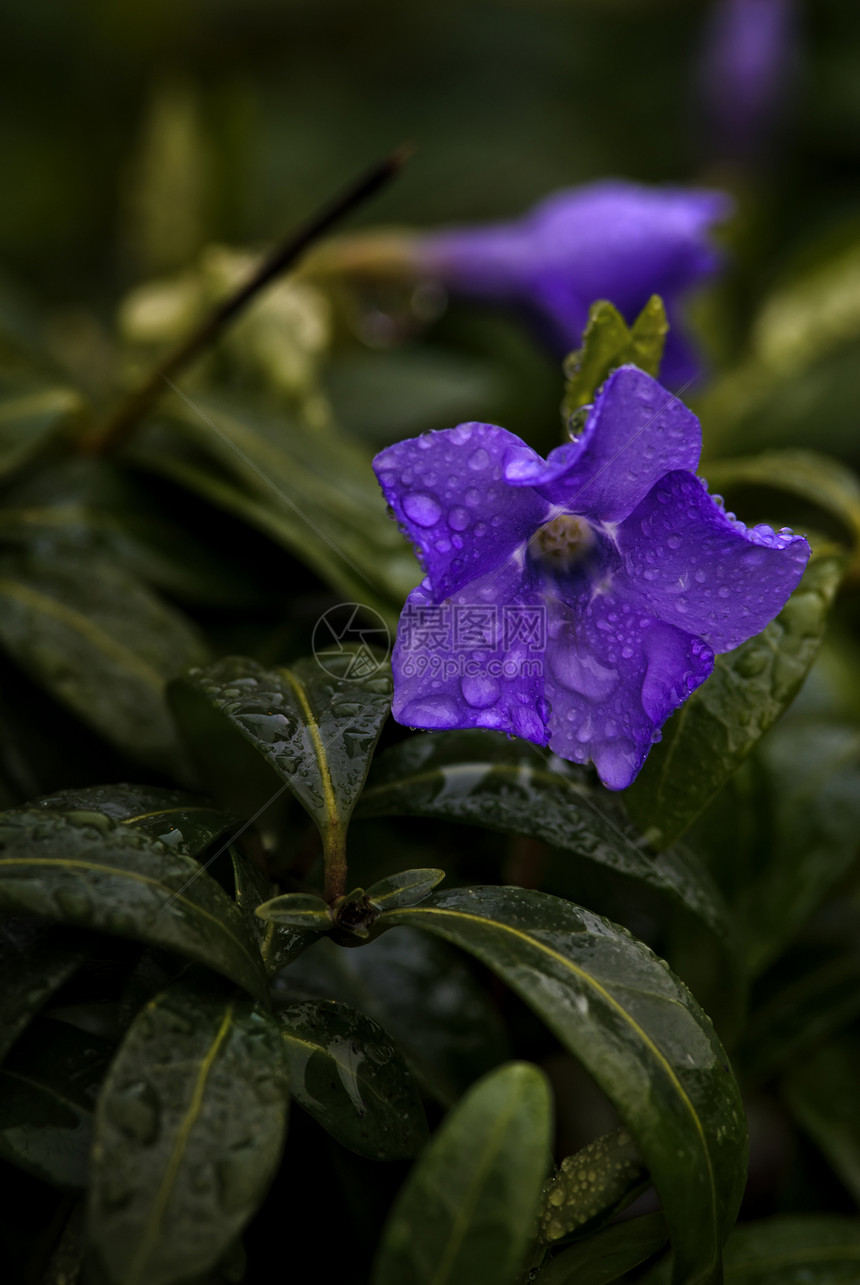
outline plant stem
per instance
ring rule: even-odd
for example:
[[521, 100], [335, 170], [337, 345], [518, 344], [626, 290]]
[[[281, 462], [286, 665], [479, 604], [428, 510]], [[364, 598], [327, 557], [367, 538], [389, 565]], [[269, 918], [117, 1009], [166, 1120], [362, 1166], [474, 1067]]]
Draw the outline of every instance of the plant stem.
[[345, 835], [341, 826], [332, 824], [328, 830], [324, 842], [324, 897], [329, 906], [346, 892], [347, 869]]
[[103, 426], [84, 443], [84, 449], [91, 454], [107, 453], [122, 445], [158, 398], [183, 369], [196, 359], [272, 280], [293, 266], [306, 249], [349, 213], [373, 195], [397, 174], [411, 154], [410, 146], [402, 146], [368, 171], [325, 206], [302, 227], [283, 242], [267, 257], [248, 281], [214, 309], [196, 330], [172, 350], [145, 382], [120, 405]]

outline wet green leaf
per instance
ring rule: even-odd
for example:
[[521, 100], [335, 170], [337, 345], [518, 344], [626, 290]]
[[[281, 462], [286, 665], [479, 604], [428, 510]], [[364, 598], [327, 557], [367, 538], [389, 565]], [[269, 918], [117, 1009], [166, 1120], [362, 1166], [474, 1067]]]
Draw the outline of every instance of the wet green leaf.
[[384, 1031], [372, 1019], [345, 1004], [329, 1001], [309, 1001], [290, 1005], [279, 1012], [289, 1065], [291, 1092], [297, 1102], [340, 1143], [359, 1154], [375, 1160], [392, 1160], [414, 1157], [426, 1139], [427, 1129], [423, 1108], [403, 1058]]
[[366, 890], [366, 897], [375, 907], [382, 911], [389, 910], [397, 907], [417, 904], [432, 892], [435, 887], [445, 878], [445, 872], [440, 869], [416, 869], [397, 873], [379, 880]]
[[566, 423], [581, 408], [592, 403], [596, 392], [614, 368], [624, 364], [634, 364], [654, 377], [658, 376], [668, 327], [662, 299], [653, 295], [632, 326], [628, 327], [624, 319], [614, 306], [606, 300], [592, 303], [581, 349], [569, 355], [565, 362], [566, 385], [561, 411]]
[[220, 1259], [262, 1202], [279, 1160], [286, 1126], [287, 1074], [278, 1022], [247, 1002], [181, 984], [170, 988], [145, 1007], [132, 1026], [110, 1069], [97, 1109], [88, 1222], [90, 1240], [105, 1275], [116, 1285], [168, 1285], [202, 1275]]
[[64, 1022], [43, 1018], [34, 1023], [19, 1041], [0, 1069], [0, 1156], [51, 1185], [80, 1189], [87, 1185], [93, 1118], [99, 1088], [114, 1050], [108, 1042]]
[[66, 790], [36, 800], [31, 807], [77, 815], [82, 821], [89, 812], [97, 814], [94, 823], [98, 825], [98, 816], [107, 816], [123, 826], [161, 842], [168, 848], [195, 857], [229, 829], [239, 824], [236, 820], [217, 810], [205, 800], [189, 793], [148, 786], [119, 784]]
[[860, 1081], [860, 1038], [853, 1032], [846, 1032], [839, 1040], [822, 1045], [792, 1067], [782, 1084], [782, 1094], [795, 1118], [818, 1146], [855, 1200], [860, 1205], [860, 1123], [857, 1112], [857, 1088]]
[[860, 1271], [860, 1220], [833, 1216], [782, 1216], [738, 1226], [726, 1245], [726, 1285], [797, 1285], [856, 1285]]
[[72, 976], [86, 956], [86, 945], [55, 927], [32, 920], [4, 917], [0, 922], [0, 1062], [49, 997]]
[[189, 623], [111, 558], [93, 551], [41, 553], [38, 547], [0, 557], [0, 643], [21, 668], [103, 737], [136, 758], [162, 769], [176, 758], [175, 733], [164, 696], [165, 682], [184, 668], [203, 660], [206, 651]]
[[566, 761], [488, 732], [468, 731], [416, 735], [377, 756], [357, 810], [357, 816], [411, 815], [438, 817], [506, 832], [521, 833], [542, 840], [557, 849], [655, 887], [703, 921], [722, 944], [732, 949], [733, 928], [718, 890], [700, 864], [680, 850], [664, 853], [655, 861], [633, 834], [609, 814], [606, 802], [583, 783], [580, 775]]
[[0, 815], [0, 909], [13, 914], [33, 915], [137, 940], [177, 953], [216, 970], [260, 997], [267, 995], [261, 958], [237, 907], [194, 860], [97, 812], [70, 815], [33, 810]]
[[206, 668], [192, 671], [172, 688], [172, 699], [182, 724], [194, 728], [196, 708], [205, 703], [232, 727], [281, 778], [315, 821], [325, 841], [342, 844], [351, 812], [367, 775], [370, 759], [390, 707], [391, 681], [387, 669], [381, 669], [376, 657], [360, 648], [348, 648], [326, 659], [326, 670], [312, 658], [301, 659], [288, 668], [268, 669], [247, 658], [225, 658]]
[[662, 1201], [676, 1256], [676, 1281], [719, 1281], [722, 1239], [735, 1218], [746, 1179], [746, 1130], [739, 1092], [725, 1054], [709, 1022], [686, 989], [648, 948], [618, 927], [562, 899], [523, 889], [486, 887], [434, 893], [421, 907], [391, 911], [379, 921], [382, 929], [402, 923], [432, 931], [466, 949], [494, 971], [540, 1016], [564, 1046], [580, 1060], [615, 1106], [638, 1146]]
[[291, 928], [304, 929], [317, 934], [330, 932], [333, 921], [328, 912], [327, 902], [315, 894], [291, 893], [278, 896], [258, 907], [257, 914], [263, 920]]
[[612, 1285], [628, 1271], [638, 1266], [660, 1250], [667, 1243], [668, 1235], [663, 1214], [652, 1214], [610, 1226], [556, 1255], [535, 1277], [535, 1285]]
[[504, 1026], [497, 1010], [460, 955], [443, 941], [404, 927], [396, 933], [386, 933], [356, 950], [343, 949], [322, 938], [278, 978], [276, 994], [281, 1001], [310, 996], [338, 999], [367, 1013], [393, 1038], [420, 1084], [446, 1105], [451, 1105], [474, 1081], [510, 1056]]
[[510, 1063], [480, 1081], [450, 1113], [411, 1172], [396, 1201], [383, 1236], [372, 1280], [373, 1285], [492, 1285], [514, 1285], [527, 1248], [551, 1140], [551, 1100], [547, 1080], [537, 1068], [524, 1063]]
[[563, 1159], [558, 1169], [544, 1188], [540, 1221], [540, 1238], [550, 1246], [573, 1234], [582, 1235], [596, 1229], [627, 1205], [649, 1182], [647, 1171], [629, 1133], [622, 1129], [597, 1138], [579, 1151]]
[[845, 568], [842, 557], [824, 552], [811, 561], [801, 583], [779, 615], [761, 633], [730, 653], [718, 656], [713, 674], [667, 722], [661, 743], [653, 748], [637, 779], [624, 796], [630, 815], [652, 846], [662, 850], [678, 838], [795, 697], [817, 653], [831, 605]]
[[299, 955], [318, 938], [318, 933], [304, 929], [291, 929], [271, 921], [266, 922], [256, 914], [258, 907], [278, 895], [276, 886], [249, 858], [233, 846], [230, 851], [234, 877], [235, 897], [250, 932], [256, 941], [268, 973], [273, 976]]

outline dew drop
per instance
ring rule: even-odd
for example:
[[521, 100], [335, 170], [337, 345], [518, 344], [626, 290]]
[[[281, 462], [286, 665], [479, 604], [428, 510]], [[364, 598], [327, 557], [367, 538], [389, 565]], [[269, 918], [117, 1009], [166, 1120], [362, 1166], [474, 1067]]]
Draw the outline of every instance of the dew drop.
[[156, 1140], [159, 1127], [159, 1107], [158, 1098], [152, 1086], [147, 1081], [139, 1080], [124, 1086], [108, 1097], [107, 1104], [108, 1113], [112, 1121], [127, 1138], [147, 1146]]
[[407, 495], [403, 502], [404, 511], [409, 518], [418, 525], [424, 527], [430, 527], [437, 522], [441, 514], [441, 509], [438, 503], [429, 495], [420, 492]]
[[479, 471], [486, 469], [490, 464], [490, 458], [487, 452], [484, 448], [480, 447], [471, 453], [468, 459], [468, 465], [472, 470]]
[[484, 674], [477, 675], [466, 675], [461, 680], [461, 688], [464, 699], [473, 708], [484, 709], [496, 703], [500, 693], [499, 683], [491, 676]]
[[471, 517], [467, 509], [458, 506], [451, 509], [447, 517], [448, 525], [454, 530], [460, 532], [466, 529], [471, 521]]

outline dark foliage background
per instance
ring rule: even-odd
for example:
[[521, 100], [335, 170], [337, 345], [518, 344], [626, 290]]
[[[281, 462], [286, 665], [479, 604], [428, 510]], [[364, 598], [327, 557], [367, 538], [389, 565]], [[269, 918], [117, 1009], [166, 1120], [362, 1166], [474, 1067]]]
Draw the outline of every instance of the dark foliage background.
[[[275, 242], [353, 176], [407, 138], [418, 150], [398, 180], [350, 218], [348, 230], [514, 217], [550, 191], [603, 176], [729, 188], [739, 213], [721, 232], [729, 266], [690, 306], [711, 370], [688, 400], [704, 422], [705, 473], [743, 516], [813, 533], [809, 597], [764, 645], [792, 662], [743, 691], [769, 725], [800, 686], [828, 618], [826, 641], [797, 701], [761, 743], [750, 733], [737, 754], [693, 722], [694, 771], [666, 783], [664, 745], [624, 804], [573, 771], [575, 803], [522, 747], [452, 736], [428, 746], [389, 723], [350, 831], [350, 886], [370, 887], [400, 869], [444, 866], [454, 908], [465, 884], [492, 884], [488, 914], [513, 915], [497, 884], [555, 896], [547, 921], [563, 937], [580, 905], [609, 917], [668, 959], [713, 1020], [745, 1096], [752, 1159], [739, 1230], [729, 1242], [727, 1280], [774, 1281], [853, 1282], [859, 1270], [860, 1128], [857, 1115], [860, 766], [860, 654], [856, 637], [860, 444], [860, 9], [842, 0], [798, 4], [797, 43], [778, 120], [756, 156], [726, 150], [706, 118], [696, 77], [712, 5], [684, 0], [454, 0], [416, 6], [385, 0], [132, 0], [6, 1], [0, 34], [0, 395], [0, 584], [20, 587], [0, 605], [0, 823], [9, 854], [50, 842], [66, 855], [95, 842], [115, 877], [85, 906], [72, 886], [0, 877], [0, 1178], [0, 1275], [23, 1285], [220, 1285], [269, 1279], [273, 1257], [315, 1279], [383, 1285], [408, 1278], [387, 1219], [416, 1152], [478, 1078], [515, 1056], [540, 1067], [554, 1089], [556, 1161], [618, 1126], [612, 1088], [574, 1047], [572, 999], [555, 1025], [511, 979], [504, 949], [431, 936], [420, 907], [393, 908], [405, 926], [360, 949], [300, 952], [319, 907], [269, 937], [252, 908], [280, 892], [319, 893], [329, 817], [295, 787], [309, 756], [275, 739], [233, 693], [250, 674], [290, 710], [291, 692], [265, 683], [311, 651], [313, 625], [328, 606], [359, 597], [392, 624], [415, 574], [368, 473], [372, 452], [395, 439], [473, 418], [504, 424], [542, 451], [558, 442], [561, 372], [513, 319], [459, 303], [426, 317], [398, 290], [354, 296], [308, 278], [291, 314], [225, 338], [182, 384], [222, 429], [214, 436], [191, 407], [166, 398], [117, 457], [93, 461], [78, 443], [243, 270], [236, 257]], [[252, 1157], [244, 1170], [206, 1152], [223, 1205], [188, 1183], [158, 1261], [153, 1232], [131, 1267], [122, 1257], [140, 1229], [110, 1189], [126, 1181], [129, 1208], [150, 1207], [166, 1148], [182, 1135], [183, 1091], [151, 1071], [170, 1053], [198, 1067], [229, 1029], [230, 1051], [205, 1116], [206, 1136]], [[480, 1155], [490, 1121], [511, 1108], [501, 1168], [541, 1178], [550, 1127], [543, 1080], [521, 1067], [492, 1081], [398, 1215], [409, 1235], [444, 1240], [444, 1215], [421, 1218], [426, 1192], [461, 1171], [458, 1143]], [[603, 1198], [600, 1218], [637, 1196], [617, 1250], [597, 1218], [541, 1272], [541, 1285], [665, 1279], [665, 1229], [639, 1158], [612, 1134], [624, 1182]], [[143, 871], [169, 896], [283, 785], [285, 791], [195, 885], [202, 900], [168, 931], [128, 890]], [[383, 1110], [363, 1126], [336, 1064], [344, 1040], [380, 1055]], [[286, 1029], [294, 1083], [302, 1039], [317, 1031], [319, 1081], [292, 1105], [285, 1162], [279, 1163], [285, 1075], [276, 1022]], [[344, 812], [357, 800], [373, 749], [378, 689], [358, 701], [371, 729], [342, 765]], [[512, 1226], [514, 1259], [530, 1232], [514, 1186], [498, 1182], [487, 1245]], [[291, 513], [294, 500], [345, 547], [370, 580], [357, 581]], [[647, 833], [681, 898], [632, 861], [623, 834]], [[714, 706], [729, 731], [743, 720], [726, 693], [734, 677], [763, 672], [747, 651], [748, 672], [727, 666]], [[468, 1285], [514, 1280], [477, 1239]], [[221, 1222], [227, 1247], [198, 1273], [195, 1238]], [[727, 1099], [707, 1088], [702, 1109], [710, 1140], [728, 1123]], [[426, 788], [449, 772], [471, 782], [455, 808]], [[307, 682], [318, 716], [335, 718], [344, 693]], [[200, 925], [209, 913], [248, 946], [226, 948]], [[286, 370], [265, 335], [277, 323], [298, 363]], [[315, 341], [320, 288], [332, 331]], [[638, 954], [629, 968], [646, 991], [654, 979]], [[370, 1268], [386, 1224], [389, 1256]], [[163, 688], [190, 666], [206, 666], [197, 677]], [[725, 1161], [722, 1199], [738, 1181]], [[338, 435], [320, 455], [319, 426]], [[15, 810], [60, 793], [36, 813]]]

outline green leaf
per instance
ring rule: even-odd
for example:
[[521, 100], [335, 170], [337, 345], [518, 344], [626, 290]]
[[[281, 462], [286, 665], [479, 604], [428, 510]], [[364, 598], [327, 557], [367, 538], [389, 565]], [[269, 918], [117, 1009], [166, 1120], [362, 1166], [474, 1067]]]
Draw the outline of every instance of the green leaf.
[[535, 1285], [612, 1285], [627, 1272], [638, 1266], [664, 1247], [668, 1238], [664, 1215], [656, 1213], [607, 1227], [585, 1240], [556, 1255], [535, 1277]]
[[739, 1226], [730, 1238], [726, 1247], [726, 1285], [818, 1285], [855, 1285], [860, 1273], [860, 1220], [833, 1216], [781, 1216]]
[[669, 328], [662, 300], [654, 294], [650, 299], [630, 329], [614, 305], [605, 300], [592, 303], [581, 349], [571, 353], [565, 362], [566, 387], [562, 405], [562, 413], [566, 423], [581, 408], [592, 403], [596, 393], [613, 369], [624, 364], [633, 364], [656, 378], [659, 373], [665, 341]]
[[177, 611], [161, 601], [113, 559], [90, 550], [62, 552], [34, 547], [29, 550], [0, 557], [0, 643], [22, 669], [102, 736], [132, 756], [162, 769], [176, 758], [175, 734], [164, 696], [166, 681], [185, 667], [202, 661], [206, 652], [190, 624]]
[[291, 893], [277, 896], [258, 907], [256, 913], [261, 919], [278, 925], [305, 930], [319, 934], [331, 931], [333, 921], [329, 913], [327, 904], [319, 895], [299, 893]]
[[280, 1157], [286, 1125], [287, 1075], [279, 1023], [247, 1002], [182, 984], [173, 986], [146, 1006], [133, 1024], [114, 1061], [102, 1092], [97, 1112], [88, 1221], [90, 1241], [109, 1281], [119, 1285], [166, 1285], [199, 1277], [220, 1259], [262, 1202]]
[[256, 913], [259, 906], [275, 897], [277, 889], [270, 879], [234, 845], [230, 850], [234, 877], [235, 897], [250, 932], [257, 942], [265, 967], [270, 975], [276, 974], [319, 938], [317, 933], [303, 929], [289, 930], [272, 922], [265, 922]]
[[332, 399], [336, 419], [355, 437], [362, 438], [380, 447], [436, 427], [489, 416], [488, 405], [503, 402], [507, 392], [504, 381], [511, 378], [503, 364], [459, 350], [422, 345], [399, 345], [379, 351], [343, 349], [343, 355], [336, 354], [323, 372], [326, 390]]
[[832, 913], [824, 929], [830, 941], [818, 952], [802, 951], [799, 960], [795, 952], [782, 959], [775, 975], [776, 987], [751, 1013], [737, 1055], [746, 1083], [759, 1084], [807, 1056], [835, 1032], [855, 1021], [860, 1012], [860, 915], [849, 906], [839, 933]]
[[708, 464], [707, 473], [711, 490], [725, 490], [748, 486], [778, 490], [791, 493], [819, 507], [842, 524], [850, 535], [855, 565], [860, 554], [860, 481], [854, 472], [835, 459], [807, 450], [775, 450], [748, 457], [716, 461]]
[[813, 1050], [808, 1058], [796, 1063], [782, 1082], [782, 1094], [792, 1114], [817, 1145], [856, 1202], [860, 1205], [860, 1121], [857, 1114], [857, 1086], [860, 1079], [860, 1038], [852, 1032], [846, 1032], [841, 1039]]
[[0, 919], [0, 1063], [49, 997], [71, 977], [86, 957], [86, 943], [72, 938], [56, 927], [30, 920], [11, 918]]
[[29, 387], [16, 390], [15, 394], [0, 401], [0, 477], [13, 472], [45, 446], [82, 414], [85, 404], [81, 395], [71, 387]]
[[376, 882], [366, 890], [366, 897], [379, 911], [386, 911], [397, 907], [417, 904], [432, 892], [435, 887], [445, 878], [445, 871], [438, 869], [417, 869], [400, 872], [384, 878]]
[[657, 863], [634, 836], [609, 814], [606, 797], [596, 796], [568, 762], [489, 732], [469, 731], [416, 735], [378, 755], [358, 806], [357, 816], [412, 815], [437, 817], [505, 832], [522, 833], [541, 840], [559, 850], [650, 885], [693, 914], [729, 949], [734, 951], [733, 928], [719, 892], [699, 863], [681, 851], [665, 852]]
[[55, 546], [64, 554], [91, 550], [99, 557], [108, 553], [139, 578], [171, 596], [194, 603], [234, 606], [257, 605], [271, 599], [262, 580], [254, 578], [238, 548], [234, 524], [221, 522], [217, 530], [198, 531], [199, 521], [189, 522], [189, 514], [180, 511], [178, 521], [163, 510], [163, 497], [153, 494], [144, 484], [102, 460], [78, 456], [46, 462], [38, 472], [26, 471], [5, 494], [0, 516], [0, 538], [5, 544]]
[[822, 552], [811, 561], [801, 583], [778, 616], [761, 633], [731, 652], [717, 657], [714, 673], [667, 722], [661, 743], [653, 748], [640, 774], [624, 796], [629, 813], [651, 846], [663, 850], [679, 837], [793, 699], [802, 684], [820, 646], [830, 608], [844, 569], [843, 558]]
[[647, 1171], [629, 1133], [622, 1129], [597, 1138], [579, 1151], [563, 1159], [558, 1169], [544, 1189], [540, 1225], [540, 1239], [550, 1246], [573, 1234], [583, 1235], [597, 1228], [626, 1206], [644, 1186], [649, 1185]]
[[211, 391], [196, 398], [193, 406], [180, 401], [174, 414], [160, 417], [134, 442], [133, 460], [166, 476], [255, 526], [287, 549], [347, 600], [359, 601], [384, 612], [393, 622], [396, 607], [420, 578], [420, 570], [394, 524], [386, 519], [385, 508], [371, 469], [371, 454], [332, 427], [311, 428], [299, 419], [245, 399], [241, 402]]
[[390, 911], [379, 921], [382, 929], [402, 923], [432, 931], [464, 948], [493, 970], [537, 1013], [568, 1051], [577, 1057], [614, 1104], [640, 1150], [662, 1202], [675, 1252], [677, 1281], [717, 1282], [720, 1277], [722, 1240], [734, 1220], [746, 1179], [746, 1131], [740, 1096], [726, 1056], [708, 1020], [686, 989], [647, 947], [607, 921], [559, 898], [523, 889], [486, 887], [436, 893], [420, 907]]
[[291, 1005], [279, 1011], [289, 1066], [291, 1092], [297, 1102], [328, 1132], [350, 1150], [376, 1161], [412, 1158], [426, 1141], [427, 1129], [423, 1108], [404, 1060], [383, 1030], [370, 1018], [346, 1005], [332, 1001], [310, 1001]]
[[853, 865], [857, 854], [857, 837], [860, 826], [860, 729], [856, 723], [794, 716], [779, 727], [762, 747], [761, 754], [768, 772], [771, 807], [771, 845], [764, 861], [759, 853], [759, 871], [752, 873], [737, 901], [746, 943], [749, 970], [759, 973], [779, 955]]
[[140, 941], [181, 954], [226, 976], [259, 997], [265, 997], [267, 990], [262, 961], [237, 907], [196, 861], [96, 812], [66, 815], [33, 809], [0, 815], [0, 911], [46, 918]]
[[411, 1172], [396, 1201], [383, 1236], [371, 1281], [376, 1285], [514, 1285], [527, 1248], [551, 1139], [551, 1100], [547, 1080], [537, 1068], [524, 1063], [510, 1063], [480, 1081], [450, 1113]]
[[356, 950], [342, 949], [324, 937], [279, 977], [275, 993], [282, 1001], [309, 996], [337, 999], [363, 1010], [393, 1038], [420, 1084], [447, 1106], [452, 1104], [475, 1080], [509, 1057], [507, 1037], [499, 1013], [461, 956], [442, 940], [405, 928], [395, 933], [386, 933]]
[[348, 648], [339, 656], [326, 659], [327, 671], [312, 658], [301, 659], [288, 668], [267, 669], [250, 659], [226, 658], [204, 669], [193, 670], [172, 688], [172, 699], [182, 724], [192, 730], [196, 725], [195, 711], [203, 702], [243, 738], [277, 774], [313, 818], [328, 848], [342, 847], [352, 809], [364, 783], [374, 749], [390, 707], [391, 680], [387, 671], [374, 669], [363, 678], [355, 663], [361, 659], [360, 649]]
[[196, 857], [227, 830], [238, 823], [202, 799], [189, 793], [148, 786], [119, 784], [66, 790], [36, 800], [32, 807], [74, 815], [84, 822], [88, 813], [95, 813], [94, 824], [99, 825], [98, 816], [105, 816], [176, 851]]
[[113, 1051], [111, 1044], [75, 1026], [45, 1018], [31, 1025], [0, 1069], [0, 1156], [48, 1183], [62, 1187], [83, 1188], [87, 1183], [93, 1117], [98, 1091]]

